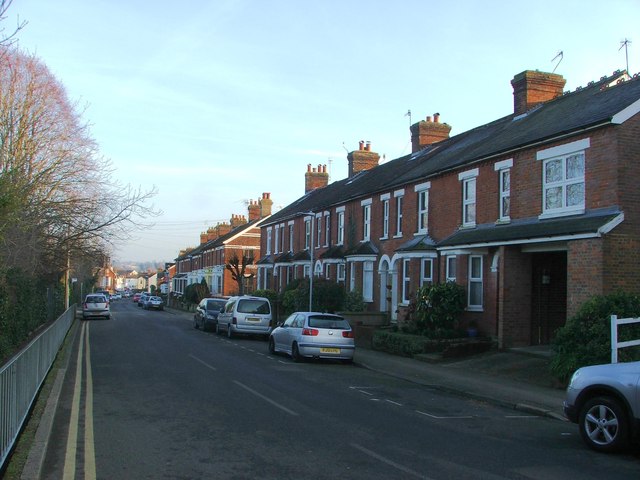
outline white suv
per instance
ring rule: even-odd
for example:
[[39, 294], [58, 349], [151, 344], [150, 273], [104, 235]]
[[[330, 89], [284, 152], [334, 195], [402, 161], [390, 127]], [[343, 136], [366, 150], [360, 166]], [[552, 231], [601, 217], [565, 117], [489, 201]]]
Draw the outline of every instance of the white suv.
[[228, 299], [228, 300], [218, 317], [216, 327], [216, 333], [226, 332], [229, 339], [235, 334], [258, 334], [268, 338], [272, 328], [272, 317], [271, 306], [269, 300], [263, 297], [243, 296], [236, 296]]

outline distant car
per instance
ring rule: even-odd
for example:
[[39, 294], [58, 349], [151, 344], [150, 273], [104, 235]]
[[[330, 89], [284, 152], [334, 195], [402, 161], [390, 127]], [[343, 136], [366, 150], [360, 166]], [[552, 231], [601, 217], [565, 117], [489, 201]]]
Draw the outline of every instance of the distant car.
[[268, 338], [271, 331], [272, 312], [270, 303], [268, 299], [263, 297], [243, 296], [235, 296], [229, 298], [226, 303], [223, 311], [219, 314], [216, 325], [216, 333], [226, 332], [228, 338], [232, 338], [236, 334], [255, 334], [262, 335]]
[[603, 452], [613, 452], [623, 450], [632, 439], [640, 439], [640, 361], [633, 362], [598, 365], [579, 368], [573, 375], [567, 389], [564, 404], [564, 413], [571, 422], [577, 423], [584, 442], [592, 449]]
[[215, 327], [220, 311], [225, 307], [227, 300], [219, 298], [205, 298], [198, 305], [194, 314], [194, 328], [200, 328], [204, 331], [210, 326]]
[[82, 305], [83, 317], [84, 320], [95, 317], [104, 317], [109, 320], [110, 316], [109, 299], [103, 294], [90, 294], [86, 296]]
[[115, 293], [110, 295], [110, 300], [118, 300], [122, 298], [121, 294], [119, 293]]
[[145, 306], [144, 305], [144, 303], [146, 300], [150, 295], [149, 293], [142, 293], [139, 298], [137, 303], [139, 307]]
[[339, 359], [345, 363], [352, 363], [355, 351], [354, 333], [348, 321], [342, 317], [337, 315], [314, 312], [297, 312], [290, 315], [283, 324], [274, 329], [269, 338], [269, 349], [270, 353], [283, 352], [289, 354], [297, 363], [305, 358]]
[[139, 301], [141, 294], [139, 293], [135, 293], [132, 298], [133, 302], [137, 303]]
[[163, 310], [163, 301], [161, 297], [155, 296], [147, 296], [143, 302], [143, 308], [148, 310], [151, 309]]

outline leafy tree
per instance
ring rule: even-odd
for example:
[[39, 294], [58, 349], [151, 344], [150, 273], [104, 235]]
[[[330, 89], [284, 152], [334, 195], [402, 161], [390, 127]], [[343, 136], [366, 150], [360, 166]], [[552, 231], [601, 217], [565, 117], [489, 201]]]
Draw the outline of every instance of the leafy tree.
[[465, 308], [465, 288], [454, 282], [447, 282], [445, 283], [427, 284], [420, 288], [415, 298], [415, 311], [416, 327], [419, 333], [430, 336], [443, 334], [447, 331], [454, 330]]

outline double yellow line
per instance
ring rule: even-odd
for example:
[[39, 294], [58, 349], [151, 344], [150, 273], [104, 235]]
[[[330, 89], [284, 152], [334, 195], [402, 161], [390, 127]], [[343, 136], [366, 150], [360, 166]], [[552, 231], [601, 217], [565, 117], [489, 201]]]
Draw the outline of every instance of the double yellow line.
[[75, 382], [70, 421], [66, 450], [63, 476], [63, 480], [75, 480], [76, 470], [79, 427], [83, 372], [83, 357], [86, 371], [84, 409], [84, 480], [96, 480], [95, 452], [93, 422], [93, 393], [91, 363], [90, 355], [89, 322], [82, 322], [80, 341], [77, 358]]

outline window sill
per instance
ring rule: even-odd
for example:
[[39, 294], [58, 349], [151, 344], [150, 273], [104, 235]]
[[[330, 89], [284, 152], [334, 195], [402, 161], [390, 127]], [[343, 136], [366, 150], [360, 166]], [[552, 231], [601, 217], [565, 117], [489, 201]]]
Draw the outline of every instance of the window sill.
[[562, 217], [578, 215], [581, 215], [585, 213], [585, 209], [583, 207], [575, 209], [566, 209], [549, 212], [544, 213], [538, 216], [539, 220]]
[[482, 306], [467, 306], [466, 309], [466, 311], [473, 312], [480, 312], [480, 313], [484, 312], [484, 310]]
[[394, 239], [401, 238], [402, 238], [403, 235], [401, 234], [397, 234], [393, 236]]

